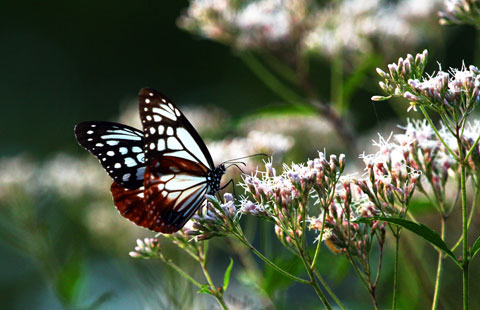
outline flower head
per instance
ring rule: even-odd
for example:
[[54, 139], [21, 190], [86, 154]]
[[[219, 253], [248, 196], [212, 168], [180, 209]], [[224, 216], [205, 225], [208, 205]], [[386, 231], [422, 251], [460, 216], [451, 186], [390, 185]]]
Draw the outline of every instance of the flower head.
[[152, 258], [161, 257], [162, 255], [160, 251], [161, 251], [160, 243], [159, 243], [158, 239], [154, 238], [145, 238], [144, 240], [138, 239], [137, 240], [137, 246], [136, 246], [134, 251], [129, 252], [129, 255], [134, 258], [141, 258], [148, 259]]

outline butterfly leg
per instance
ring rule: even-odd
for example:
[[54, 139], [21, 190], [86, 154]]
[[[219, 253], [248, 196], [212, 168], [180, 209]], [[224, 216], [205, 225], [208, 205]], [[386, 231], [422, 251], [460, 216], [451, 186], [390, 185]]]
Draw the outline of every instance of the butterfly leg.
[[229, 186], [231, 183], [232, 185], [233, 195], [236, 199], [237, 197], [235, 191], [234, 180], [232, 179], [231, 178], [229, 182], [228, 182], [219, 189], [222, 190]]

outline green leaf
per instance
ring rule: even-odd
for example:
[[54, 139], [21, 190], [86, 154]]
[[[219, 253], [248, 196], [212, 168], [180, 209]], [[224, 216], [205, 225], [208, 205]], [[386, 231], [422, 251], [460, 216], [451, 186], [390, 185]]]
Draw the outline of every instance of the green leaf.
[[209, 295], [213, 295], [210, 288], [208, 284], [203, 284], [201, 288], [197, 292], [197, 293], [201, 293]]
[[479, 236], [473, 245], [471, 249], [471, 258], [473, 259], [475, 256], [480, 250], [480, 236]]
[[[258, 285], [268, 296], [272, 297], [275, 293], [292, 285], [293, 281], [278, 272], [269, 266], [265, 264], [264, 266], [263, 277], [262, 281]], [[281, 268], [290, 273], [296, 275], [300, 274], [303, 270], [303, 265], [299, 261], [298, 257], [288, 252], [283, 255], [279, 255], [273, 259], [274, 263]]]
[[449, 256], [458, 264], [458, 262], [454, 254], [450, 250], [445, 243], [437, 233], [431, 229], [424, 225], [420, 223], [416, 223], [405, 219], [385, 217], [372, 217], [370, 218], [365, 218], [357, 220], [356, 222], [360, 222], [367, 223], [376, 220], [382, 221], [394, 224], [402, 227], [412, 232], [421, 237], [427, 241], [432, 245], [436, 247], [441, 250]]
[[232, 258], [230, 258], [230, 263], [225, 272], [224, 277], [223, 292], [225, 292], [227, 290], [229, 283], [231, 272], [231, 271], [233, 267], [233, 262], [234, 262]]
[[77, 300], [79, 296], [79, 293], [84, 283], [85, 273], [84, 265], [82, 258], [77, 254], [72, 254], [64, 264], [61, 269], [56, 276], [55, 287], [56, 292], [61, 300], [62, 299], [65, 304], [70, 305], [74, 305]]

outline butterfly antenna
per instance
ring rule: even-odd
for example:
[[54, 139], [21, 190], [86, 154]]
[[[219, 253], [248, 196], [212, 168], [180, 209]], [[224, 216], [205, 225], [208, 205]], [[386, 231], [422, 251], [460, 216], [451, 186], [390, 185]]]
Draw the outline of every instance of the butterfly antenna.
[[238, 164], [239, 163], [243, 164], [245, 166], [247, 165], [243, 162], [239, 162], [237, 163], [230, 163], [230, 165], [225, 168], [227, 169], [232, 166], [236, 166], [244, 175], [245, 173], [240, 167]]
[[270, 155], [263, 153], [256, 153], [258, 154], [254, 154], [238, 158], [228, 160], [222, 163], [228, 163], [236, 161], [242, 159], [258, 156], [263, 156], [267, 157]]

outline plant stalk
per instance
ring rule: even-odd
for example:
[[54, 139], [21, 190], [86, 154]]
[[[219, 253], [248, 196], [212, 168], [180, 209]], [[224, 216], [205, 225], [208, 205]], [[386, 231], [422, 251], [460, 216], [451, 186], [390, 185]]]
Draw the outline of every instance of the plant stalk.
[[398, 268], [399, 250], [399, 246], [400, 232], [398, 229], [397, 234], [394, 235], [395, 239], [395, 255], [394, 270], [393, 291], [392, 310], [395, 310], [397, 305], [398, 277]]
[[[435, 281], [435, 285], [433, 298], [432, 305], [432, 310], [436, 310], [438, 304], [439, 292], [441, 284], [441, 278], [443, 269], [443, 265], [444, 257], [442, 250], [438, 250], [438, 256], [437, 271]], [[445, 225], [446, 219], [442, 214], [441, 221], [441, 239], [444, 240], [445, 236]]]

